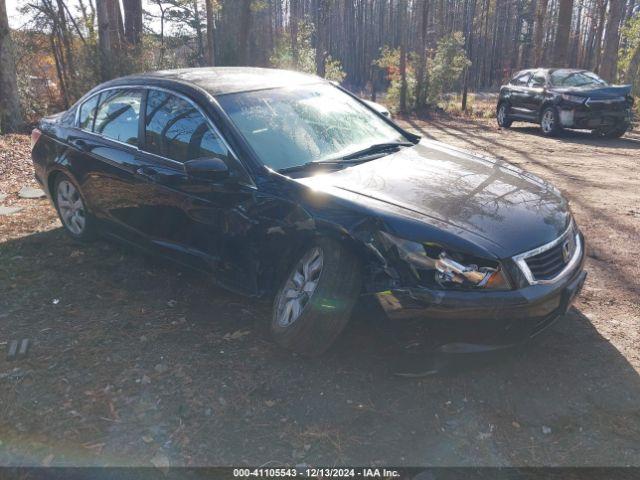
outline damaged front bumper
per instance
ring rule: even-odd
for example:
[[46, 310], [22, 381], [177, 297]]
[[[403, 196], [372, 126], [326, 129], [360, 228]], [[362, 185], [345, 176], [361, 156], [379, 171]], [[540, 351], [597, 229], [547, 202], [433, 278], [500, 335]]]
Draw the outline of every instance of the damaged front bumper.
[[409, 320], [422, 319], [429, 322], [432, 332], [437, 335], [443, 347], [464, 344], [477, 349], [478, 346], [497, 347], [511, 346], [531, 339], [553, 324], [555, 320], [567, 312], [585, 282], [586, 274], [583, 270], [584, 254], [574, 272], [556, 283], [531, 285], [520, 289], [507, 291], [452, 291], [431, 289], [422, 287], [400, 288], [374, 294], [376, 298], [390, 320]]
[[564, 103], [559, 105], [559, 116], [560, 124], [566, 128], [586, 129], [609, 128], [618, 128], [628, 126], [632, 120], [632, 112], [630, 107], [625, 103], [621, 105], [608, 105], [600, 107], [591, 107], [584, 105], [577, 106], [573, 104]]

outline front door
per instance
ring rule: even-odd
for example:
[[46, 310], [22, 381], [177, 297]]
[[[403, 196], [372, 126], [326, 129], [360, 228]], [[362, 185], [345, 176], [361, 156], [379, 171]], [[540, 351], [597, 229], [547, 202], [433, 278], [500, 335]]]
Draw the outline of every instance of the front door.
[[[243, 237], [253, 224], [244, 212], [253, 202], [255, 190], [243, 184], [230, 151], [212, 124], [191, 100], [163, 90], [150, 89], [146, 101], [143, 145], [137, 157], [138, 168], [136, 173], [143, 188], [138, 210], [138, 225], [154, 246], [175, 259], [195, 267], [211, 269], [218, 280], [227, 286], [238, 290], [251, 292], [255, 289], [255, 273], [250, 253], [246, 251], [247, 242]], [[230, 172], [228, 177], [216, 179], [195, 178], [186, 174], [185, 163], [191, 160], [218, 157], [226, 162]]]

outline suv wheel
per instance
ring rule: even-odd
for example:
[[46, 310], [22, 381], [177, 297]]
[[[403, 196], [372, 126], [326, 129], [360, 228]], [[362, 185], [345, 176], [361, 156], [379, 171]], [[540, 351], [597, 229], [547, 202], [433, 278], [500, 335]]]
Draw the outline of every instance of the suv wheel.
[[508, 128], [512, 125], [512, 121], [509, 117], [509, 105], [505, 102], [501, 102], [498, 106], [496, 116], [499, 127], [504, 128]]
[[555, 107], [549, 106], [542, 111], [540, 119], [540, 124], [542, 132], [545, 136], [554, 136], [558, 134], [561, 129], [558, 112]]
[[597, 137], [608, 138], [619, 138], [623, 136], [626, 132], [628, 128], [628, 124], [624, 126], [611, 129], [596, 129], [592, 131], [592, 134]]
[[55, 179], [52, 195], [59, 217], [66, 231], [72, 238], [82, 241], [87, 241], [92, 240], [95, 236], [95, 228], [92, 217], [88, 212], [83, 198], [78, 187], [69, 177], [63, 174], [58, 174]]
[[359, 261], [354, 255], [337, 242], [328, 238], [320, 238], [306, 249], [294, 266], [275, 298], [271, 326], [272, 335], [278, 344], [286, 348], [307, 356], [316, 356], [327, 350], [345, 327], [360, 292], [361, 280]]

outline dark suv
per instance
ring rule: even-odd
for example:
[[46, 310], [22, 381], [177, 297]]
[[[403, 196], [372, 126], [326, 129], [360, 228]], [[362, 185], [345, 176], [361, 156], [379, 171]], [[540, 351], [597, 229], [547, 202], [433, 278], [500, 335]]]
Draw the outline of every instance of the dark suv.
[[631, 109], [633, 102], [630, 92], [630, 86], [618, 86], [610, 85], [593, 72], [577, 69], [531, 69], [518, 72], [507, 85], [501, 86], [497, 108], [497, 120], [500, 127], [509, 128], [514, 120], [540, 124], [543, 134], [547, 136], [554, 136], [564, 128], [589, 129], [597, 136], [615, 138], [623, 136], [631, 124]]

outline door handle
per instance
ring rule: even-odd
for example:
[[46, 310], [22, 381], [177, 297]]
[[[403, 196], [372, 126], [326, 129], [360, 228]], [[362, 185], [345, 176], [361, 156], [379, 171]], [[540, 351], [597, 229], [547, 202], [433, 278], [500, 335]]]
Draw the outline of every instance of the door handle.
[[82, 151], [86, 151], [88, 149], [88, 145], [87, 142], [81, 139], [76, 139], [72, 141], [71, 140], [71, 144], [77, 148]]
[[151, 166], [142, 166], [135, 170], [137, 174], [146, 178], [154, 182], [161, 183], [167, 183], [171, 179], [171, 175], [169, 175]]
[[136, 168], [136, 173], [140, 175], [147, 176], [151, 176], [157, 174], [158, 172], [155, 168], [148, 166], [144, 166], [137, 169]]

